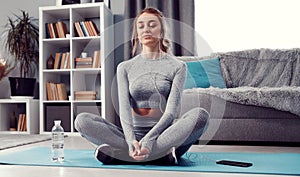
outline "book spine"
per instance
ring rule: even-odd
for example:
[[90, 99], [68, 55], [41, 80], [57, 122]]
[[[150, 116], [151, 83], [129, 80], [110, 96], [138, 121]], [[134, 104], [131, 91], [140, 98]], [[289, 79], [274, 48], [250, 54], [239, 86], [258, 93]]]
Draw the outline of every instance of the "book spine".
[[79, 37], [84, 37], [84, 34], [81, 27], [79, 22], [75, 22], [74, 25]]
[[46, 39], [50, 38], [50, 34], [48, 26], [48, 23], [45, 23], [45, 29]]
[[83, 21], [82, 21], [78, 23], [80, 24], [80, 25], [85, 37], [88, 36], [89, 36], [87, 30], [84, 25]]

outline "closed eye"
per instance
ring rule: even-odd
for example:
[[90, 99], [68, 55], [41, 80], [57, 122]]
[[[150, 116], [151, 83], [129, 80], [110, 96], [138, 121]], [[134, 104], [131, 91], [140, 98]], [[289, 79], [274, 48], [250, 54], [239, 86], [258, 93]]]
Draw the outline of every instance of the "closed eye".
[[154, 28], [158, 25], [154, 22], [151, 22], [149, 25], [149, 27]]
[[144, 25], [142, 24], [138, 24], [138, 26], [136, 26], [140, 29], [143, 29], [144, 27]]

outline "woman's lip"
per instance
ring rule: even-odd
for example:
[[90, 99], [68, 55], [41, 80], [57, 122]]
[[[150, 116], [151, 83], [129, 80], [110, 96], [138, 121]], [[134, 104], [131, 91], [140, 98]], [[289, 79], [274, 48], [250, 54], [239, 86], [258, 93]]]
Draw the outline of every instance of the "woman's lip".
[[143, 36], [143, 39], [152, 39], [152, 36]]
[[151, 34], [147, 33], [149, 34], [144, 34], [141, 36], [145, 37], [149, 36], [150, 37], [153, 35]]
[[144, 35], [143, 38], [152, 38], [152, 35]]

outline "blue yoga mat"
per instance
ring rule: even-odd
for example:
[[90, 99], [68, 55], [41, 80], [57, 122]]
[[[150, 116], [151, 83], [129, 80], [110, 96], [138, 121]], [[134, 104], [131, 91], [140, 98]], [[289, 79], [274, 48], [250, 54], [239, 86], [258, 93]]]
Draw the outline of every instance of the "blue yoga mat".
[[[176, 166], [166, 166], [144, 165], [104, 165], [100, 162], [94, 159], [94, 150], [77, 150], [65, 149], [65, 162], [52, 162], [50, 157], [51, 155], [51, 149], [47, 147], [35, 147], [5, 154], [6, 155], [0, 155], [0, 163], [5, 164], [21, 165], [40, 166], [49, 166], [72, 167], [99, 168], [129, 169], [136, 170], [156, 170], [175, 171], [198, 172], [221, 172], [244, 173], [271, 174], [300, 175], [300, 154], [294, 153], [243, 153], [235, 152], [237, 153], [227, 152], [199, 152], [195, 153], [190, 152], [186, 153]], [[214, 163], [218, 160], [231, 160], [249, 162], [253, 163], [253, 166], [245, 168], [246, 167], [240, 167], [221, 165]]]

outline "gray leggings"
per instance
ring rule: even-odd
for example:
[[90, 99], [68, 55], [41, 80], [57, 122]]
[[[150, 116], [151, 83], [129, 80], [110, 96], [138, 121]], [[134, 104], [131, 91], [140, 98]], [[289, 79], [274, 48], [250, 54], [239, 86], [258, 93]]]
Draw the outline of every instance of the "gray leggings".
[[[194, 108], [186, 113], [179, 119], [170, 126], [164, 131], [160, 135], [153, 144], [151, 156], [155, 156], [162, 153], [166, 152], [172, 148], [172, 147], [176, 147], [175, 153], [177, 158], [181, 157], [200, 137], [206, 129], [208, 124], [209, 114], [207, 111], [201, 108]], [[115, 125], [96, 115], [89, 113], [80, 113], [76, 118], [75, 123], [75, 127], [80, 133], [84, 137], [91, 142], [97, 145], [106, 144], [118, 149], [122, 149], [128, 151], [128, 146], [125, 140], [123, 132], [121, 128]], [[135, 131], [136, 137], [138, 141], [150, 130], [141, 129], [137, 128]], [[144, 134], [142, 133], [144, 130]]]

